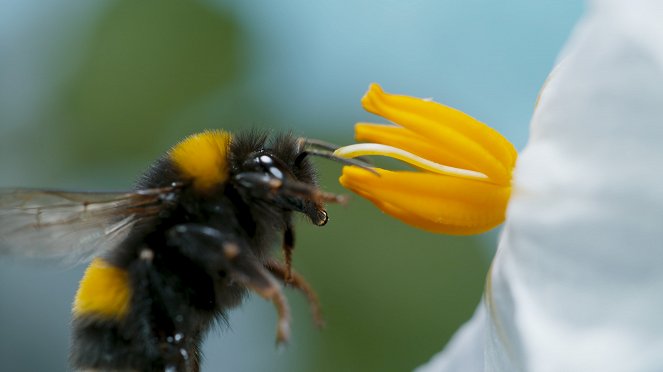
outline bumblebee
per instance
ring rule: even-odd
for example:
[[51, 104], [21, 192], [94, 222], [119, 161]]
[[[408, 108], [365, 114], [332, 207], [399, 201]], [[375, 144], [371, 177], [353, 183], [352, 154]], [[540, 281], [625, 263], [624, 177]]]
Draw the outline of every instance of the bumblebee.
[[[320, 226], [327, 224], [326, 202], [343, 202], [345, 198], [319, 190], [310, 156], [322, 156], [352, 165], [363, 166], [360, 161], [335, 158], [332, 154], [333, 146], [319, 141], [296, 138], [288, 134], [275, 135], [270, 141], [266, 133], [248, 132], [234, 135], [219, 129], [192, 135], [182, 141], [151, 165], [132, 191], [106, 193], [13, 189], [0, 191], [0, 253], [21, 256], [48, 257], [71, 263], [91, 260], [78, 289], [73, 305], [71, 364], [75, 370], [115, 371], [200, 371], [200, 345], [207, 331], [233, 307], [238, 305], [249, 290], [273, 302], [278, 314], [276, 337], [278, 344], [288, 340], [290, 318], [288, 306], [280, 283], [287, 283], [307, 295], [316, 323], [322, 322], [316, 295], [303, 278], [291, 270], [291, 256], [295, 240], [292, 216], [297, 212], [307, 216], [313, 224]], [[271, 248], [280, 241], [284, 255], [283, 261], [275, 259]]]

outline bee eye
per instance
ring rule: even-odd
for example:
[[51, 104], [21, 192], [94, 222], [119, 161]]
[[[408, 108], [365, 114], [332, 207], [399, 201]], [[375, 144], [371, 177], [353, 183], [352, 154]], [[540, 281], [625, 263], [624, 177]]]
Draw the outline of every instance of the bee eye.
[[253, 161], [260, 166], [261, 170], [275, 178], [281, 180], [285, 177], [283, 173], [276, 164], [273, 157], [269, 155], [263, 154], [258, 156]]
[[270, 156], [266, 155], [262, 155], [258, 157], [258, 162], [263, 166], [269, 166], [273, 165], [274, 161], [273, 160]]

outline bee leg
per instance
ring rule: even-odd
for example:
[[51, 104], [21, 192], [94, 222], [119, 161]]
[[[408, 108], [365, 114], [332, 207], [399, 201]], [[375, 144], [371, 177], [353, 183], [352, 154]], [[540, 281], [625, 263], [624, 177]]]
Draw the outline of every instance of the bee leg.
[[319, 328], [323, 327], [325, 323], [322, 315], [321, 306], [317, 295], [309, 283], [299, 274], [293, 271], [288, 273], [289, 268], [280, 262], [272, 260], [265, 264], [265, 267], [277, 278], [285, 282], [288, 274], [290, 279], [287, 283], [303, 293], [307, 298], [312, 314], [314, 322]]
[[282, 278], [285, 283], [290, 285], [293, 280], [292, 275], [292, 252], [294, 248], [295, 238], [294, 232], [294, 228], [292, 225], [292, 221], [288, 220], [286, 224], [286, 228], [284, 232], [282, 248], [284, 256], [285, 266], [285, 272]]
[[276, 344], [281, 344], [287, 342], [290, 337], [290, 308], [280, 285], [274, 276], [264, 267], [259, 264], [257, 260], [252, 260], [248, 262], [238, 259], [233, 266], [235, 270], [230, 273], [236, 280], [255, 292], [265, 299], [271, 301], [276, 309], [278, 317], [276, 328]]
[[182, 254], [198, 264], [213, 277], [222, 272], [237, 282], [254, 291], [264, 298], [271, 301], [276, 308], [278, 316], [277, 327], [277, 343], [281, 344], [289, 340], [290, 330], [290, 310], [286, 299], [278, 282], [253, 254], [249, 248], [242, 245], [241, 241], [230, 234], [225, 234], [218, 230], [208, 226], [196, 224], [183, 224], [174, 227], [168, 231], [168, 243], [177, 246]]

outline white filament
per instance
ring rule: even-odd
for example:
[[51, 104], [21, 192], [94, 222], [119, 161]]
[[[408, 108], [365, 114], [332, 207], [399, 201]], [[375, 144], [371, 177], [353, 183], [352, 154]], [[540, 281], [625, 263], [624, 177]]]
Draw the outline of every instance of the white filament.
[[342, 147], [334, 151], [334, 155], [346, 158], [354, 158], [364, 156], [385, 156], [397, 159], [417, 167], [434, 173], [486, 180], [489, 178], [482, 173], [470, 170], [448, 166], [434, 162], [398, 148], [386, 145], [373, 143], [363, 143], [361, 144], [355, 144]]

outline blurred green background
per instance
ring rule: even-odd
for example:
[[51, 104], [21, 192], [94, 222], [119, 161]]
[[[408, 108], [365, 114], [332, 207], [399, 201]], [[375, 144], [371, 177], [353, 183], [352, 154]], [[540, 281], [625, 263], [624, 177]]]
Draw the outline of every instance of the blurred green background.
[[[206, 128], [272, 128], [338, 143], [352, 143], [352, 127], [355, 121], [380, 120], [363, 112], [358, 101], [370, 82], [380, 82], [387, 91], [432, 98], [463, 110], [498, 129], [521, 149], [526, 142], [529, 117], [539, 88], [583, 7], [575, 0], [497, 2], [484, 0], [458, 2], [434, 0], [400, 1], [361, 0], [345, 2], [291, 0], [279, 2], [186, 1], [180, 2], [0, 0], [0, 185], [100, 190], [128, 188], [147, 165], [185, 135]], [[418, 366], [440, 350], [459, 326], [470, 317], [481, 295], [484, 280], [498, 232], [463, 238], [432, 235], [408, 227], [381, 214], [367, 202], [354, 197], [348, 206], [329, 206], [330, 224], [320, 229], [300, 220], [294, 265], [318, 289], [328, 326], [320, 332], [312, 324], [306, 303], [297, 293], [288, 292], [294, 314], [292, 342], [283, 352], [274, 347], [275, 313], [270, 304], [255, 297], [231, 314], [229, 327], [212, 331], [205, 344], [205, 371], [406, 371]], [[0, 360], [5, 371], [67, 371], [69, 307], [84, 268], [63, 269], [46, 265], [4, 260], [0, 264]], [[337, 184], [340, 166], [319, 161], [323, 187], [331, 192], [344, 192]]]

